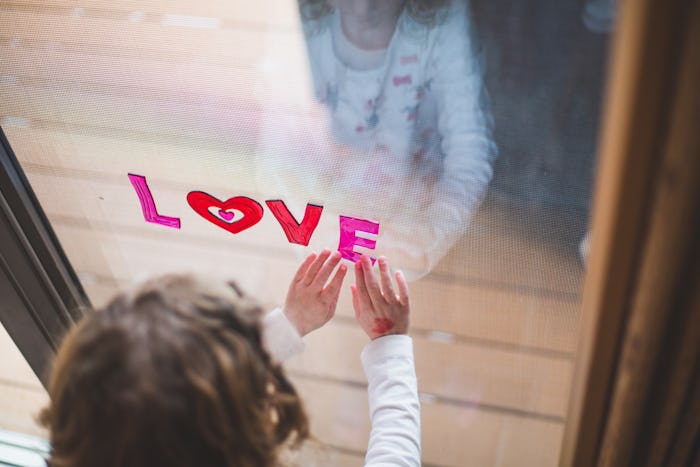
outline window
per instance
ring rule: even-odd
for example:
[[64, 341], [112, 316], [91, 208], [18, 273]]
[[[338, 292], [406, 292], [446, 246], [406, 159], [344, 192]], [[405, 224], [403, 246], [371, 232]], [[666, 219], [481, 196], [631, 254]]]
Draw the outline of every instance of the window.
[[[435, 2], [426, 10], [418, 0], [392, 11], [390, 1], [372, 16], [395, 19], [393, 27], [362, 36], [351, 21], [363, 13], [347, 0], [330, 9], [324, 1], [247, 2], [237, 1], [75, 2], [18, 0], [0, 5], [0, 123], [93, 306], [99, 307], [118, 289], [152, 275], [183, 270], [235, 280], [271, 307], [281, 303], [297, 263], [312, 249], [340, 248], [349, 260], [358, 252], [386, 256], [411, 277], [412, 324], [423, 416], [423, 453], [425, 465], [530, 465], [549, 466], [557, 464], [573, 370], [587, 222], [606, 46], [615, 7], [607, 1], [573, 2]], [[367, 339], [354, 321], [348, 290], [343, 291], [335, 320], [309, 336], [305, 353], [286, 364], [311, 413], [313, 432], [324, 442], [333, 465], [360, 465], [369, 431], [364, 380], [358, 356]], [[305, 213], [323, 206], [316, 228], [285, 231], [281, 217], [303, 223]]]

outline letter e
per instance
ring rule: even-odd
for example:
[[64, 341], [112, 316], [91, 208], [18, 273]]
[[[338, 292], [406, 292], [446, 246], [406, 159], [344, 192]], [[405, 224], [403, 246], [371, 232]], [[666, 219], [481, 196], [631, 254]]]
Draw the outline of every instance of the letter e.
[[[356, 236], [357, 232], [362, 232], [377, 235], [379, 231], [379, 223], [363, 219], [344, 216], [339, 216], [340, 230], [338, 251], [340, 252], [342, 257], [353, 262], [359, 261], [361, 254], [353, 250], [354, 246], [358, 246], [370, 249], [375, 249], [376, 245], [376, 240]], [[373, 264], [376, 258], [371, 258]]]

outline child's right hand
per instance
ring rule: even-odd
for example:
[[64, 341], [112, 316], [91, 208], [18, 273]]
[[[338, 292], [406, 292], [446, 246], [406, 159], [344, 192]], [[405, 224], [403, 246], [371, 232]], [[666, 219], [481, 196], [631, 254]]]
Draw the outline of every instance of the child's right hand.
[[404, 334], [408, 333], [410, 312], [408, 287], [403, 273], [399, 271], [395, 273], [398, 289], [398, 294], [394, 291], [387, 261], [383, 256], [378, 259], [380, 280], [378, 280], [372, 270], [372, 265], [368, 256], [364, 254], [361, 259], [355, 263], [356, 284], [351, 285], [352, 296], [356, 319], [362, 328], [372, 340], [390, 334]]
[[324, 325], [334, 316], [342, 283], [348, 267], [344, 264], [340, 265], [332, 279], [328, 280], [336, 266], [341, 260], [340, 253], [324, 249], [318, 256], [314, 252], [306, 258], [299, 268], [289, 288], [284, 308], [284, 313], [302, 337]]

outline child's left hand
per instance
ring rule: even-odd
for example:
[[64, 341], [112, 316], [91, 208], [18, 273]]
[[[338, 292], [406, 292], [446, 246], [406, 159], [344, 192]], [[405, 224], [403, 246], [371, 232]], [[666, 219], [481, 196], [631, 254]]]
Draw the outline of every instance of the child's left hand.
[[332, 279], [326, 284], [333, 271], [342, 258], [338, 251], [332, 252], [326, 249], [317, 256], [314, 252], [306, 258], [297, 271], [292, 281], [285, 301], [284, 312], [289, 321], [294, 325], [301, 336], [321, 327], [334, 316], [340, 291], [347, 269], [346, 264], [341, 264]]

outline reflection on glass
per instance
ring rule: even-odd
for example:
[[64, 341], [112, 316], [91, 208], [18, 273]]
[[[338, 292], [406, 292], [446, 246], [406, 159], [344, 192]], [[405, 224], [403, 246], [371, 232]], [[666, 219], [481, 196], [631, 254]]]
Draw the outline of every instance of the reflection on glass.
[[[386, 253], [392, 265], [426, 276], [411, 283], [413, 335], [424, 425], [423, 462], [432, 465], [555, 466], [560, 449], [578, 332], [580, 287], [584, 269], [576, 251], [586, 228], [605, 53], [614, 6], [613, 0], [459, 1], [232, 1], [156, 0], [149, 2], [78, 0], [16, 0], [0, 3], [0, 122], [69, 259], [95, 306], [102, 304], [118, 290], [141, 277], [183, 271], [234, 279], [271, 306], [281, 303], [299, 259], [277, 220], [301, 221], [308, 202], [325, 208], [307, 250], [338, 247], [341, 235], [341, 215], [380, 222], [375, 251], [356, 247], [375, 256]], [[313, 430], [330, 453], [328, 462], [311, 452], [298, 465], [362, 466], [368, 435], [366, 381], [357, 357], [367, 341], [355, 322], [349, 291], [342, 291], [334, 321], [308, 338], [306, 352], [286, 365], [311, 414]], [[234, 234], [235, 213], [215, 203], [190, 205], [187, 195], [200, 190], [221, 201], [244, 195], [259, 202], [265, 214], [253, 227]], [[148, 181], [159, 223], [147, 222], [133, 181]], [[9, 414], [28, 400], [13, 387], [0, 383], [0, 413]], [[207, 212], [219, 217], [216, 225], [201, 216]], [[477, 208], [488, 183], [488, 196]]]
[[[416, 276], [427, 273], [463, 233], [491, 178], [495, 146], [491, 138], [489, 109], [486, 102], [481, 70], [470, 35], [471, 25], [464, 2], [413, 0], [301, 0], [300, 6], [315, 96], [322, 110], [304, 121], [296, 121], [283, 147], [276, 146], [267, 151], [260, 170], [266, 179], [273, 176], [284, 195], [303, 193], [332, 207], [378, 221], [381, 226], [377, 250], [392, 257]], [[280, 125], [276, 121], [272, 131], [279, 133]]]

